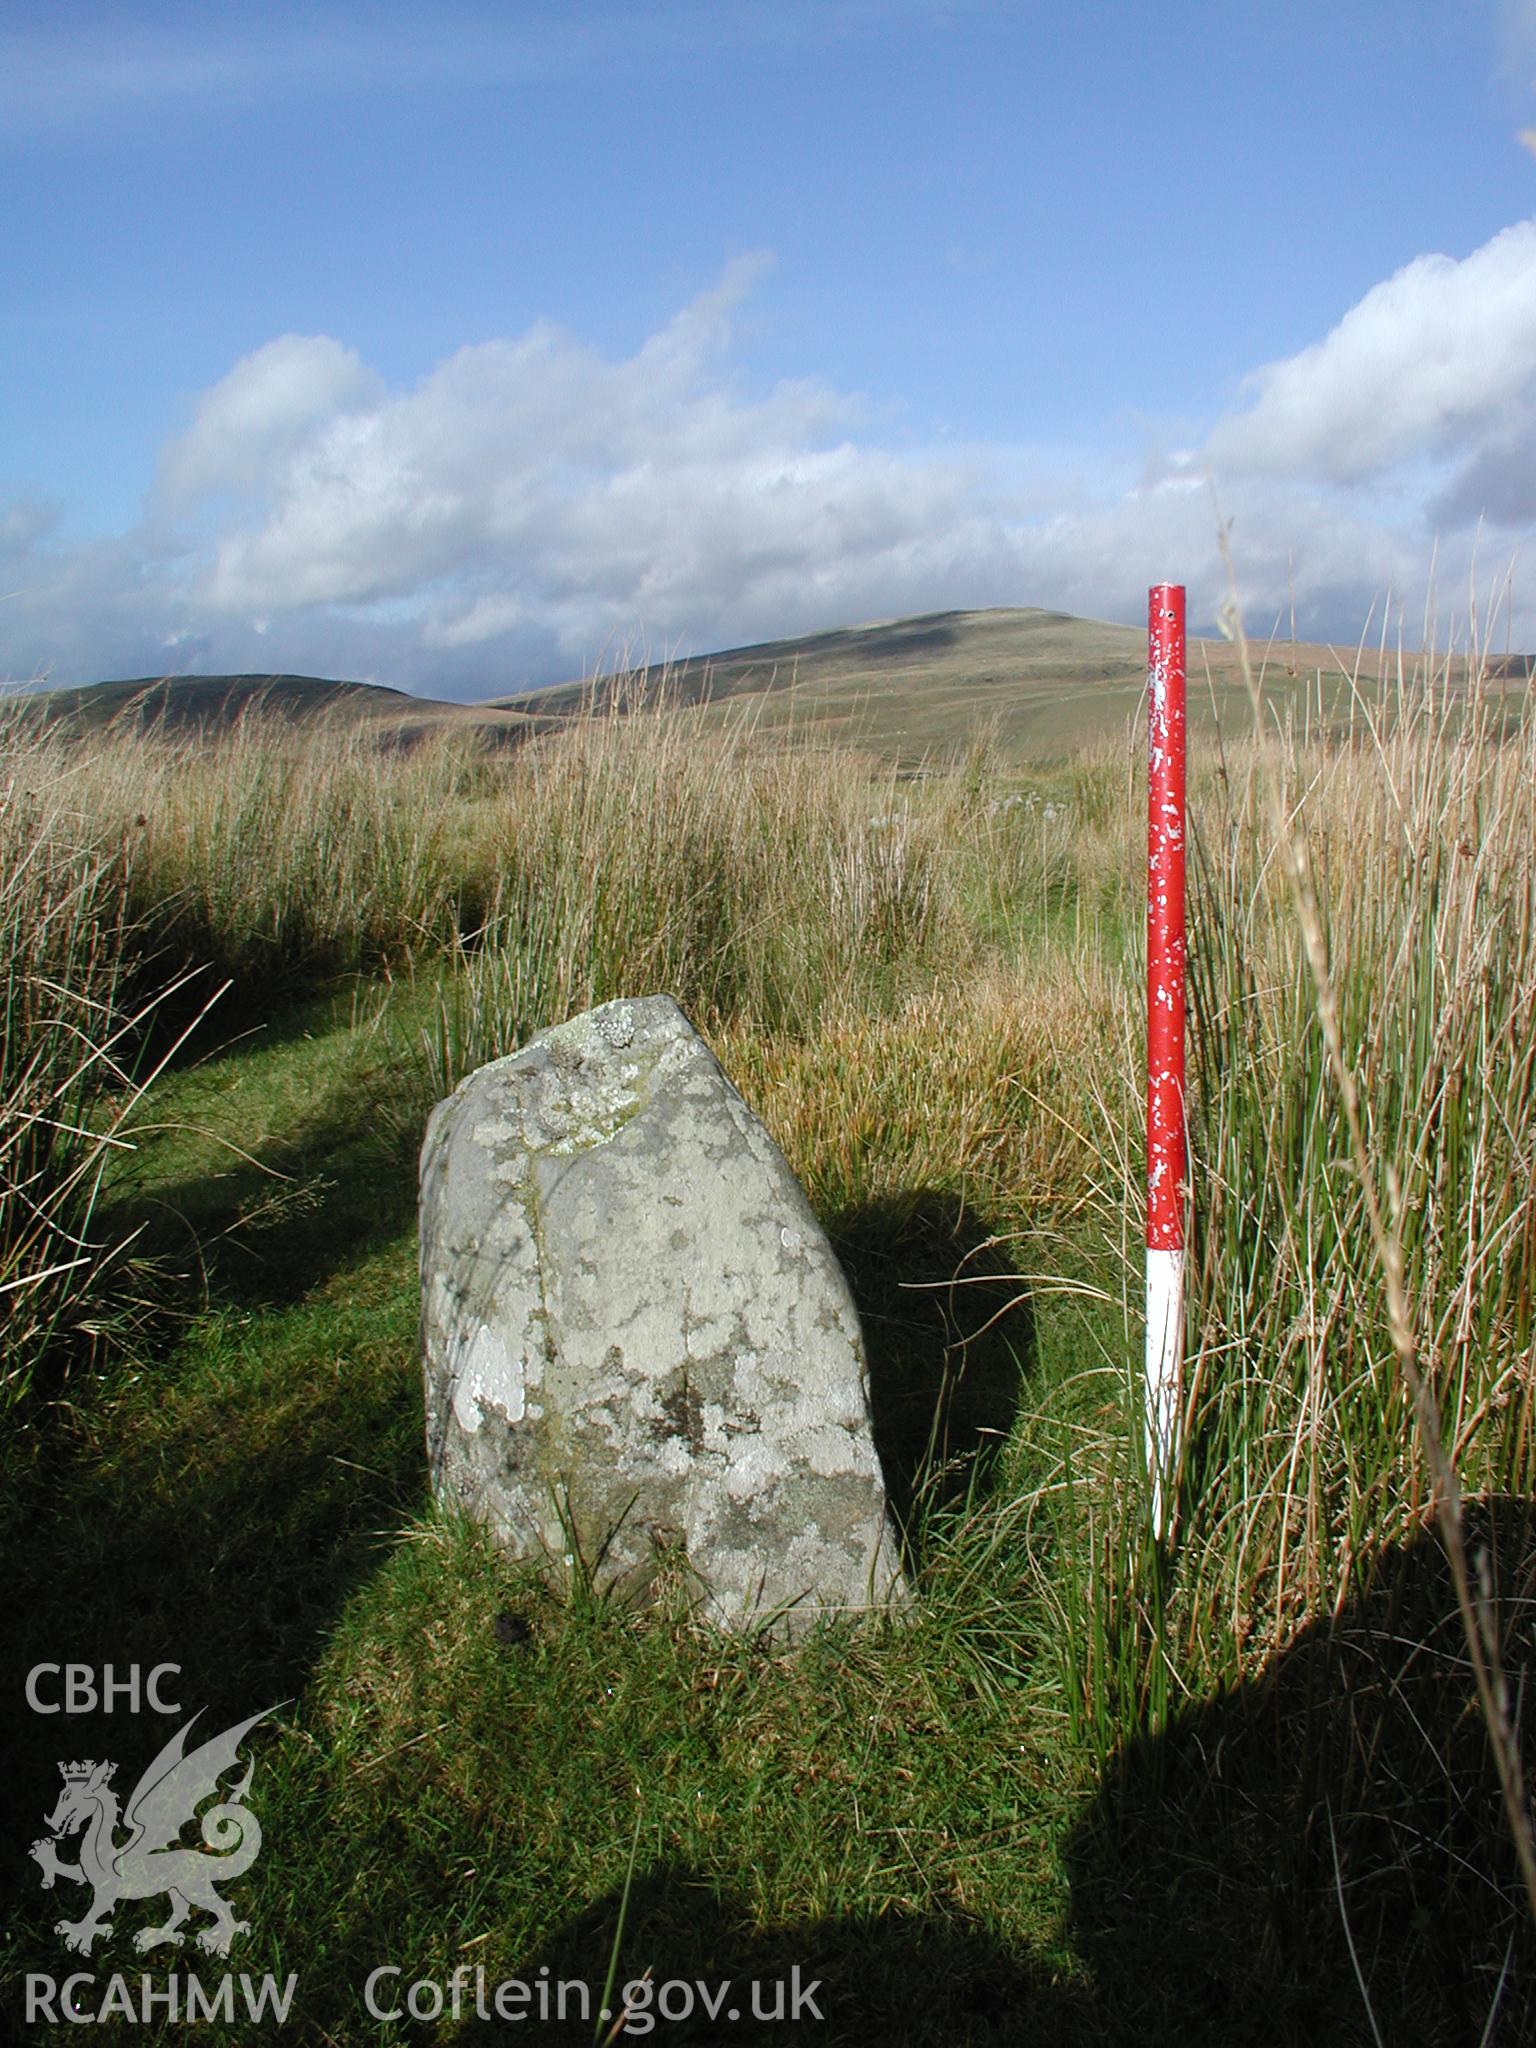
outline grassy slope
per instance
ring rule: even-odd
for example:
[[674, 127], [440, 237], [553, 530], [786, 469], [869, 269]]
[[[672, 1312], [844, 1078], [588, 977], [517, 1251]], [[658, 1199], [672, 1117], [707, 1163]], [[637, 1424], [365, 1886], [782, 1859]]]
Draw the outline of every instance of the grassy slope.
[[386, 686], [285, 674], [251, 674], [231, 676], [175, 676], [123, 680], [25, 695], [12, 701], [21, 712], [80, 731], [95, 731], [120, 719], [174, 735], [219, 730], [251, 712], [273, 715], [298, 726], [317, 720], [363, 723], [378, 730], [397, 728], [407, 737], [446, 725], [480, 726], [519, 734], [538, 724], [517, 712], [492, 706], [472, 707], [419, 697]]
[[[1146, 646], [1144, 631], [1037, 609], [1021, 608], [935, 614], [865, 625], [702, 655], [641, 670], [623, 686], [642, 695], [662, 684], [684, 702], [708, 701], [722, 719], [746, 711], [767, 730], [789, 729], [818, 744], [855, 744], [907, 766], [957, 751], [977, 729], [993, 730], [1002, 749], [1017, 756], [1050, 757], [1123, 733], [1136, 713], [1145, 682]], [[225, 723], [258, 698], [295, 721], [325, 712], [416, 732], [439, 725], [496, 726], [511, 736], [540, 729], [614, 693], [614, 683], [575, 683], [471, 705], [448, 704], [374, 686], [286, 676], [149, 679], [45, 693], [35, 700], [48, 715], [96, 726], [128, 710], [178, 726]], [[1396, 658], [1378, 650], [1277, 644], [1265, 678], [1277, 710], [1303, 716], [1307, 700], [1347, 711], [1346, 676], [1390, 675]], [[1190, 713], [1196, 729], [1245, 730], [1250, 717], [1235, 654], [1225, 641], [1195, 640], [1189, 648]], [[1518, 665], [1509, 672], [1512, 689], [1524, 678]]]
[[[756, 645], [652, 667], [639, 679], [691, 701], [710, 701], [724, 718], [745, 709], [768, 731], [787, 727], [823, 744], [855, 744], [909, 765], [962, 748], [977, 729], [993, 731], [1006, 753], [1046, 758], [1123, 734], [1137, 711], [1146, 681], [1145, 631], [1033, 608], [934, 614]], [[1380, 652], [1289, 644], [1276, 648], [1265, 678], [1276, 708], [1301, 714], [1308, 690], [1334, 708], [1347, 703], [1346, 675], [1383, 672]], [[1225, 641], [1194, 640], [1189, 649], [1190, 715], [1197, 729], [1246, 730], [1252, 718], [1236, 655]], [[590, 685], [575, 684], [500, 701], [513, 709], [575, 712], [594, 695]]]

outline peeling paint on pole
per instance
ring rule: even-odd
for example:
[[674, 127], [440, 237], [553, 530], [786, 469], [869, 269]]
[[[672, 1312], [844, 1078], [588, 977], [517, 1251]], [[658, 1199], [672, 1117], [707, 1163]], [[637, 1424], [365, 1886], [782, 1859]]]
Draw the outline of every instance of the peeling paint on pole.
[[1185, 1118], [1185, 847], [1186, 681], [1185, 592], [1182, 586], [1161, 584], [1149, 592], [1148, 1067], [1147, 1124], [1147, 1305], [1145, 1414], [1154, 1532], [1165, 1534], [1168, 1488], [1177, 1463], [1182, 1355], [1187, 1141]]

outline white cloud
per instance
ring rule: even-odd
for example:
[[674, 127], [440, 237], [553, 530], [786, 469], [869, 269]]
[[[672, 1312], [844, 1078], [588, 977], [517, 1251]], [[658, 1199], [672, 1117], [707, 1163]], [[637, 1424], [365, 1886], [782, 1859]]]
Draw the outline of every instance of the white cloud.
[[954, 528], [968, 517], [965, 472], [935, 463], [915, 465], [849, 439], [859, 406], [811, 382], [785, 383], [760, 398], [739, 397], [710, 372], [729, 343], [731, 313], [763, 263], [746, 257], [628, 360], [608, 361], [558, 329], [540, 324], [519, 339], [458, 350], [409, 392], [384, 393], [335, 341], [287, 337], [247, 357], [206, 399], [166, 461], [167, 496], [186, 510], [198, 494], [251, 494], [257, 511], [218, 528], [189, 594], [219, 616], [279, 613], [306, 606], [414, 606], [428, 645], [468, 648], [541, 616], [574, 659], [635, 626], [692, 634], [738, 616], [805, 612], [804, 593], [854, 589], [874, 564], [915, 552], [931, 565], [954, 554]]
[[[165, 452], [139, 528], [92, 548], [65, 546], [36, 499], [0, 511], [1, 672], [81, 680], [183, 667], [350, 674], [473, 698], [575, 674], [618, 648], [691, 652], [909, 612], [997, 604], [1034, 604], [1134, 622], [1150, 582], [1188, 583], [1195, 622], [1209, 628], [1227, 587], [1206, 471], [1214, 470], [1256, 628], [1295, 611], [1303, 634], [1352, 641], [1389, 593], [1416, 620], [1435, 545], [1442, 588], [1463, 590], [1483, 522], [1482, 569], [1497, 580], [1510, 548], [1536, 538], [1536, 295], [1520, 295], [1536, 261], [1536, 227], [1526, 222], [1457, 264], [1425, 258], [1364, 298], [1316, 348], [1259, 374], [1255, 406], [1217, 420], [1202, 451], [1165, 456], [1129, 445], [1113, 474], [1052, 446], [897, 453], [876, 443], [859, 399], [807, 380], [749, 392], [731, 374], [732, 317], [765, 261], [746, 256], [628, 358], [610, 358], [553, 325], [454, 352], [411, 388], [392, 388], [338, 339], [286, 334], [253, 351], [205, 394]], [[1536, 644], [1536, 608], [1528, 600], [1512, 626], [1517, 642]]]
[[1512, 406], [1496, 434], [1490, 434], [1434, 500], [1433, 511], [1441, 522], [1454, 527], [1482, 519], [1504, 527], [1536, 526], [1536, 398], [1535, 394]]
[[262, 486], [280, 463], [295, 456], [314, 427], [382, 396], [382, 388], [354, 352], [327, 338], [287, 334], [246, 356], [200, 400], [188, 432], [169, 443], [161, 458], [161, 487], [167, 507], [175, 511], [211, 489], [246, 490]]
[[1512, 225], [1459, 263], [1442, 255], [1423, 255], [1368, 292], [1322, 341], [1279, 363], [1266, 366], [1248, 380], [1257, 394], [1252, 408], [1223, 420], [1210, 437], [1206, 456], [1218, 470], [1361, 482], [1405, 461], [1457, 453], [1501, 431], [1509, 407], [1536, 395], [1536, 220]]

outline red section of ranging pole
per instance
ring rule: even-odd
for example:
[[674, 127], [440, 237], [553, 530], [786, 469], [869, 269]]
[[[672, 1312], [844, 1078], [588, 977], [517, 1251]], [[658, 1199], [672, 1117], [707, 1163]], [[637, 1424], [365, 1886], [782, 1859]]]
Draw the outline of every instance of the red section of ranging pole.
[[1149, 592], [1149, 711], [1147, 1249], [1183, 1250], [1186, 1159], [1185, 1094], [1185, 831], [1186, 706], [1185, 589], [1162, 583]]

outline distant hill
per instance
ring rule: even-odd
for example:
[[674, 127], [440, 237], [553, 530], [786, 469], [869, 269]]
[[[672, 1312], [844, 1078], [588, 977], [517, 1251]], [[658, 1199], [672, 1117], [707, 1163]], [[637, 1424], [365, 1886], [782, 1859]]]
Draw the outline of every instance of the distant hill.
[[[658, 697], [700, 706], [707, 721], [749, 716], [758, 727], [815, 745], [853, 744], [908, 766], [954, 754], [976, 731], [991, 730], [1006, 753], [1041, 758], [1126, 731], [1145, 694], [1146, 631], [1045, 610], [1020, 608], [936, 613], [772, 641], [473, 704], [447, 703], [376, 685], [291, 675], [179, 676], [104, 683], [17, 699], [47, 718], [89, 728], [123, 717], [181, 732], [220, 729], [257, 705], [302, 726], [321, 717], [363, 720], [383, 738], [401, 743], [448, 724], [472, 726], [512, 742], [559, 725], [586, 707], [626, 709]], [[1266, 698], [1283, 717], [1348, 717], [1350, 673], [1366, 680], [1395, 672], [1396, 654], [1281, 643], [1253, 651], [1264, 670]], [[1247, 732], [1253, 718], [1235, 650], [1224, 640], [1193, 639], [1189, 645], [1189, 710], [1194, 729]], [[1533, 662], [1516, 655], [1490, 672], [1511, 707], [1523, 701]]]
[[[709, 706], [714, 717], [749, 715], [765, 730], [792, 730], [812, 743], [856, 743], [908, 765], [954, 753], [978, 730], [991, 729], [1005, 752], [1042, 758], [1127, 729], [1145, 694], [1146, 631], [1046, 610], [1021, 608], [947, 612], [859, 626], [658, 664], [629, 677], [609, 678], [495, 700], [505, 708], [568, 716], [584, 705], [633, 701], [664, 691], [677, 700]], [[1348, 715], [1348, 675], [1357, 670], [1357, 650], [1287, 644], [1252, 649], [1271, 704], [1300, 718], [1320, 700], [1333, 717]], [[1251, 730], [1252, 711], [1236, 650], [1224, 640], [1191, 639], [1188, 650], [1190, 720], [1197, 729]], [[1358, 655], [1359, 677], [1374, 678], [1384, 665], [1376, 649]]]
[[508, 708], [568, 714], [587, 704], [664, 692], [675, 701], [723, 706], [749, 699], [757, 722], [831, 742], [859, 740], [879, 750], [915, 757], [963, 745], [972, 730], [998, 718], [1004, 744], [1046, 737], [1045, 727], [1108, 727], [1133, 710], [1146, 680], [1146, 634], [1039, 609], [936, 613], [767, 642], [653, 666], [631, 677], [576, 683], [496, 701]]
[[175, 675], [112, 681], [42, 693], [28, 699], [51, 717], [92, 727], [128, 717], [142, 725], [160, 724], [175, 729], [227, 724], [256, 706], [296, 722], [342, 708], [352, 715], [371, 716], [409, 702], [404, 692], [373, 685], [296, 675], [249, 674], [230, 676]]
[[406, 740], [448, 722], [487, 725], [519, 734], [544, 722], [497, 706], [469, 706], [420, 697], [388, 686], [289, 674], [249, 674], [217, 676], [178, 675], [115, 681], [25, 695], [12, 701], [46, 719], [87, 730], [122, 720], [179, 734], [221, 730], [248, 713], [276, 715], [299, 727], [320, 718], [363, 721], [390, 737]]

